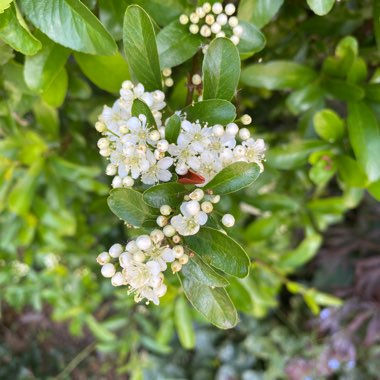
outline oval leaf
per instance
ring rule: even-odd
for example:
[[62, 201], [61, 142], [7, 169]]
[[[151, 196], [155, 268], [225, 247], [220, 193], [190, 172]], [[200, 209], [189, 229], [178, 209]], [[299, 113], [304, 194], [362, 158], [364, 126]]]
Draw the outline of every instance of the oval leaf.
[[344, 123], [337, 113], [329, 109], [325, 109], [320, 111], [315, 114], [313, 120], [315, 129], [319, 136], [328, 142], [332, 143], [342, 138], [344, 133]]
[[315, 14], [321, 16], [325, 15], [330, 12], [333, 7], [335, 3], [335, 0], [307, 0], [307, 2], [309, 6]]
[[238, 49], [242, 59], [245, 59], [251, 56], [255, 53], [261, 51], [265, 47], [266, 41], [265, 36], [253, 24], [243, 21], [238, 22], [243, 28], [243, 32], [240, 37], [240, 41], [238, 45]]
[[143, 101], [139, 99], [135, 99], [133, 102], [132, 109], [132, 115], [137, 117], [141, 114], [145, 115], [147, 119], [147, 125], [151, 127], [151, 126], [156, 127], [156, 122], [152, 113], [150, 109], [147, 104]]
[[179, 339], [182, 346], [186, 349], [193, 349], [195, 345], [195, 333], [192, 324], [191, 311], [189, 307], [186, 299], [184, 296], [180, 296], [175, 302], [174, 313], [174, 320]]
[[173, 182], [169, 182], [171, 183], [160, 184], [153, 186], [146, 190], [143, 194], [143, 200], [150, 206], [154, 208], [159, 208], [163, 205], [168, 205], [172, 207], [176, 207], [183, 201], [184, 197], [188, 192], [183, 185]]
[[165, 139], [170, 143], [176, 143], [181, 129], [181, 121], [180, 117], [176, 114], [174, 114], [168, 119], [167, 120], [165, 128]]

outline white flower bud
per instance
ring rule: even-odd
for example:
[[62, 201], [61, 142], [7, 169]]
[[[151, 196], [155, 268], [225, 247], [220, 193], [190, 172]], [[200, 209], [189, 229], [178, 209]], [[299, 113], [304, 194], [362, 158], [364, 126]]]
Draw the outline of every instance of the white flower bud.
[[110, 261], [111, 260], [110, 256], [108, 252], [103, 252], [99, 254], [96, 260], [100, 265], [104, 265]]
[[[153, 96], [155, 101], [157, 102], [161, 102], [165, 100], [165, 96], [164, 92], [160, 90], [156, 90], [155, 92], [154, 90]], [[170, 74], [171, 73], [171, 69], [166, 69], [169, 70], [170, 70]]]
[[227, 227], [232, 227], [235, 223], [235, 218], [230, 214], [225, 214], [222, 218], [222, 224]]
[[167, 225], [168, 223], [168, 218], [167, 218], [164, 216], [161, 215], [157, 217], [156, 222], [159, 227], [163, 227]]
[[122, 245], [117, 243], [117, 244], [112, 245], [109, 250], [109, 255], [114, 258], [118, 258], [123, 251], [123, 249]]
[[138, 246], [137, 248], [136, 242], [135, 240], [131, 240], [131, 241], [127, 243], [126, 247], [126, 251], [130, 252], [128, 253], [133, 253], [138, 251]]
[[114, 265], [110, 263], [106, 263], [101, 269], [101, 273], [104, 277], [109, 278], [113, 276], [115, 274], [116, 270]]
[[183, 265], [187, 264], [189, 260], [189, 256], [185, 254], [183, 256], [178, 259], [179, 263], [182, 265]]
[[189, 20], [189, 17], [187, 15], [183, 14], [182, 14], [179, 19], [180, 24], [184, 25], [188, 24]]
[[165, 127], [161, 126], [163, 127], [159, 127], [158, 129], [161, 137], [163, 140], [165, 137]]
[[181, 239], [179, 235], [174, 235], [172, 238], [173, 243], [177, 244], [180, 243]]
[[116, 174], [117, 172], [117, 167], [113, 164], [108, 164], [106, 168], [106, 173], [107, 175], [112, 176]]
[[211, 25], [215, 22], [215, 18], [212, 14], [208, 14], [205, 18], [205, 20], [206, 24]]
[[194, 74], [192, 77], [192, 83], [195, 85], [200, 85], [202, 83], [202, 79], [200, 75], [198, 74]]
[[191, 13], [189, 19], [190, 17], [190, 21], [194, 24], [197, 24], [199, 21], [199, 15], [198, 17], [197, 13]]
[[213, 126], [212, 131], [214, 135], [214, 136], [218, 137], [222, 137], [224, 134], [224, 128], [221, 124], [217, 124]]
[[118, 272], [114, 274], [111, 279], [111, 284], [116, 287], [124, 284], [124, 278], [121, 272]]
[[191, 24], [189, 28], [190, 33], [195, 34], [197, 34], [199, 31], [199, 26], [196, 24]]
[[100, 155], [104, 157], [109, 157], [111, 153], [111, 150], [108, 148], [104, 149], [101, 149], [99, 152]]
[[241, 25], [237, 25], [237, 26], [233, 28], [233, 34], [237, 36], [238, 37], [240, 37], [243, 33], [243, 27]]
[[184, 206], [186, 210], [189, 214], [194, 216], [194, 215], [198, 214], [200, 210], [200, 206], [199, 202], [195, 201], [189, 201], [184, 204]]
[[146, 257], [146, 256], [142, 251], [138, 251], [133, 254], [133, 260], [137, 262], [140, 262], [141, 263], [145, 261]]
[[174, 84], [174, 82], [172, 78], [166, 78], [164, 81], [165, 86], [168, 87], [172, 87]]
[[169, 144], [167, 140], [161, 140], [157, 142], [157, 150], [160, 152], [166, 152], [168, 150], [169, 146]]
[[206, 213], [211, 213], [213, 210], [213, 206], [211, 202], [207, 201], [206, 201], [202, 203], [201, 206], [202, 211], [204, 211]]
[[160, 207], [160, 211], [161, 215], [167, 216], [171, 214], [172, 210], [172, 208], [168, 205], [163, 205]]
[[104, 123], [100, 121], [98, 121], [95, 123], [95, 127], [97, 131], [101, 133], [105, 131], [106, 129], [106, 127]]
[[238, 133], [239, 129], [236, 123], [229, 123], [228, 125], [227, 123], [226, 129], [226, 133], [232, 136], [234, 136]]
[[204, 195], [204, 191], [203, 190], [198, 188], [199, 189], [195, 189], [192, 193], [189, 194], [190, 199], [195, 201], [199, 201], [203, 199]]
[[188, 167], [184, 164], [179, 164], [181, 165], [177, 165], [175, 169], [176, 173], [180, 175], [184, 175], [187, 174], [188, 170]]
[[232, 3], [230, 3], [226, 5], [224, 10], [227, 15], [230, 16], [235, 13], [235, 11], [236, 9], [234, 4]]
[[97, 143], [98, 148], [102, 150], [103, 149], [105, 149], [109, 147], [110, 143], [108, 139], [103, 137], [104, 138], [100, 138]]
[[122, 182], [124, 187], [132, 187], [134, 184], [134, 180], [130, 176], [126, 176], [128, 177], [123, 178]]
[[111, 184], [113, 188], [121, 188], [123, 184], [122, 181], [121, 177], [117, 176], [115, 176], [112, 181], [112, 184]]
[[214, 204], [220, 203], [219, 202], [221, 198], [220, 195], [215, 195], [211, 198], [211, 202]]
[[216, 34], [216, 38], [221, 38], [226, 36], [224, 31], [220, 31], [220, 32]]
[[232, 41], [234, 45], [238, 45], [240, 41], [240, 38], [238, 36], [234, 35], [233, 34], [230, 38], [231, 42]]
[[163, 240], [165, 236], [163, 232], [161, 230], [155, 229], [150, 234], [151, 240], [152, 238], [153, 243], [157, 244]]
[[200, 32], [201, 36], [206, 37], [210, 37], [211, 35], [211, 30], [209, 26], [205, 25], [203, 25], [200, 30]]
[[246, 128], [241, 128], [239, 131], [239, 136], [242, 140], [246, 140], [250, 138], [250, 131]]
[[178, 261], [174, 261], [171, 265], [171, 267], [173, 274], [177, 273], [178, 272], [182, 269], [182, 263], [181, 265]]
[[164, 68], [162, 71], [162, 73], [164, 77], [170, 77], [171, 73], [172, 75], [172, 70], [169, 68]]
[[136, 242], [137, 247], [141, 250], [148, 250], [150, 247], [151, 249], [152, 242], [149, 236], [147, 235], [139, 235], [141, 236], [137, 237]]
[[154, 141], [158, 141], [161, 137], [159, 132], [158, 130], [154, 130], [150, 132], [149, 135], [150, 140]]
[[205, 13], [209, 13], [211, 10], [212, 9], [210, 4], [211, 3], [207, 2], [205, 3], [204, 3], [202, 7]]
[[122, 89], [126, 90], [130, 90], [134, 88], [134, 87], [133, 83], [129, 80], [127, 80], [123, 82], [122, 85]]
[[166, 225], [163, 229], [163, 232], [165, 236], [170, 237], [174, 236], [176, 232], [175, 228], [171, 225], [170, 224]]
[[220, 32], [221, 30], [221, 25], [217, 23], [214, 23], [211, 25], [211, 29], [212, 33], [216, 34]]
[[223, 26], [227, 24], [228, 20], [227, 16], [225, 15], [227, 14], [222, 13], [217, 16], [216, 21], [219, 25]]
[[219, 2], [215, 2], [212, 6], [212, 10], [214, 14], [219, 14], [223, 11], [223, 7], [221, 3]]
[[177, 259], [184, 255], [184, 250], [183, 246], [179, 245], [177, 245], [173, 247], [172, 250], [174, 254]]
[[160, 152], [160, 151], [156, 149], [154, 152], [154, 157], [155, 155], [156, 160], [159, 160], [165, 157], [165, 153], [164, 152]]
[[231, 17], [230, 17], [228, 21], [229, 25], [233, 28], [237, 26], [239, 22], [237, 17], [233, 16]]

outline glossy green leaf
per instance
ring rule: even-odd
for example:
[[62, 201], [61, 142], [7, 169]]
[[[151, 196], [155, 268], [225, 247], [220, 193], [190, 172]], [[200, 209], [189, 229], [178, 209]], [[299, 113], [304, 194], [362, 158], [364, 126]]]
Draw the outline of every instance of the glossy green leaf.
[[176, 20], [161, 30], [157, 36], [157, 45], [161, 70], [162, 69], [177, 66], [191, 58], [196, 54], [202, 43], [202, 37], [198, 34], [195, 35], [190, 33], [187, 26], [182, 25]]
[[[253, 222], [245, 229], [244, 234], [246, 240], [255, 242], [258, 241], [270, 238], [274, 234], [276, 230], [279, 226], [280, 222], [278, 215], [274, 214], [267, 217], [263, 217], [258, 219]], [[285, 210], [282, 207], [281, 210]]]
[[167, 122], [165, 128], [165, 139], [170, 143], [176, 143], [181, 129], [181, 121], [180, 117], [176, 114], [174, 114], [169, 118], [168, 117]]
[[331, 143], [339, 140], [343, 137], [344, 133], [344, 122], [336, 112], [329, 109], [325, 109], [320, 111], [315, 114], [313, 120], [315, 129], [318, 135], [323, 139]]
[[278, 12], [284, 1], [285, 0], [241, 0], [239, 3], [238, 14], [239, 20], [244, 20], [248, 22], [252, 22], [256, 27], [261, 28], [267, 24], [276, 14]]
[[348, 122], [349, 138], [356, 157], [358, 162], [365, 171], [370, 181], [373, 182], [380, 178], [380, 127], [375, 115], [371, 109], [364, 102], [351, 102], [348, 107]]
[[174, 320], [179, 339], [182, 346], [186, 349], [193, 349], [195, 345], [195, 334], [192, 321], [191, 315], [191, 311], [189, 307], [186, 299], [184, 296], [180, 296], [175, 302], [174, 313]]
[[65, 67], [63, 67], [58, 74], [47, 89], [46, 89], [42, 95], [44, 101], [51, 106], [56, 107], [60, 107], [63, 103], [65, 99], [67, 91], [68, 85], [68, 76]]
[[324, 306], [338, 306], [342, 305], [342, 300], [337, 297], [311, 289], [311, 290], [308, 291], [308, 294], [314, 299], [317, 304]]
[[21, 14], [13, 2], [9, 8], [4, 11], [0, 16], [0, 38], [15, 50], [27, 55], [35, 55], [41, 48], [41, 42], [31, 34]]
[[236, 308], [240, 311], [247, 313], [251, 312], [253, 308], [252, 300], [252, 296], [247, 288], [243, 285], [242, 280], [233, 277], [232, 276], [230, 280], [231, 282], [227, 289], [226, 287], [227, 292]]
[[168, 205], [172, 207], [176, 207], [183, 202], [184, 194], [185, 196], [188, 192], [184, 186], [178, 183], [174, 182], [170, 182], [153, 186], [146, 190], [143, 194], [143, 198], [145, 202], [150, 206], [154, 208], [159, 208], [163, 205]]
[[303, 87], [312, 81], [316, 77], [316, 73], [311, 68], [294, 62], [286, 61], [274, 61], [264, 64], [255, 64], [248, 66], [242, 70], [241, 79], [242, 83], [248, 86], [265, 88], [273, 90], [286, 89], [295, 89]]
[[111, 191], [110, 195], [107, 201], [109, 206], [111, 210], [116, 216], [130, 224], [135, 225], [133, 226], [141, 227], [146, 220], [155, 219], [154, 215], [152, 215], [148, 206], [143, 200], [143, 195], [137, 191], [127, 188], [122, 189], [118, 188]]
[[125, 12], [127, 5], [127, 1], [123, 0], [98, 0], [99, 12], [99, 18], [102, 23], [105, 27], [117, 41], [121, 39], [123, 34], [123, 20]]
[[137, 117], [141, 114], [145, 115], [147, 120], [147, 125], [150, 127], [156, 127], [156, 122], [153, 115], [151, 110], [145, 102], [141, 100], [136, 98], [133, 102], [132, 109], [132, 115]]
[[299, 202], [291, 197], [284, 194], [280, 194], [272, 192], [267, 194], [262, 194], [250, 199], [249, 203], [263, 211], [269, 211], [273, 212], [278, 211], [297, 211], [300, 206]]
[[182, 285], [186, 296], [195, 309], [203, 315], [209, 322], [222, 329], [228, 329], [234, 327], [238, 321], [238, 316], [235, 308], [225, 289], [223, 288], [212, 288], [194, 280], [195, 279], [183, 278]]
[[[95, 85], [104, 90], [113, 93], [118, 93], [121, 87], [123, 81], [130, 79], [130, 76], [128, 66], [126, 62], [120, 53], [118, 53], [112, 56], [97, 56], [80, 53], [75, 53], [74, 56], [80, 68], [87, 78], [91, 80]], [[112, 73], [112, 75], [105, 75], [105, 73]]]
[[237, 47], [239, 51], [241, 59], [246, 59], [256, 53], [260, 51], [265, 47], [266, 41], [265, 37], [257, 27], [252, 24], [245, 21], [240, 21], [239, 24], [243, 28], [243, 32], [240, 37], [240, 41]]
[[317, 109], [322, 107], [324, 103], [324, 91], [319, 85], [314, 83], [310, 83], [304, 87], [294, 91], [289, 95], [286, 101], [286, 105], [293, 114], [297, 115], [302, 112], [304, 112], [311, 108]]
[[225, 278], [217, 273], [197, 255], [193, 255], [190, 259], [188, 263], [182, 268], [182, 273], [185, 277], [193, 279], [201, 283], [211, 287], [225, 287], [230, 284]]
[[162, 88], [160, 68], [155, 35], [152, 23], [147, 13], [140, 6], [132, 5], [127, 8], [124, 19], [123, 30], [123, 40], [125, 53], [130, 67], [137, 79], [144, 85], [146, 90], [150, 91], [159, 90]]
[[331, 11], [335, 3], [335, 0], [307, 0], [308, 6], [312, 9], [314, 13], [320, 16], [324, 16], [325, 15]]
[[378, 201], [380, 201], [380, 180], [377, 181], [372, 183], [368, 188], [368, 192]]
[[115, 42], [112, 37], [95, 16], [80, 0], [57, 0], [51, 1], [29, 0], [23, 0], [20, 4], [23, 11], [32, 23], [52, 40], [62, 45], [74, 50], [90, 54], [103, 55], [112, 55], [118, 50]]
[[13, 0], [0, 0], [0, 14], [4, 13], [4, 11], [10, 7]]
[[259, 166], [255, 163], [240, 162], [236, 162], [226, 167], [217, 174], [204, 188], [212, 190], [214, 194], [218, 194], [220, 195], [227, 194], [238, 191], [250, 185], [257, 179], [260, 174], [260, 170]]
[[58, 45], [41, 33], [37, 35], [43, 45], [41, 50], [36, 54], [30, 57], [26, 57], [24, 68], [24, 78], [26, 83], [30, 89], [43, 92], [49, 87], [65, 64], [69, 56], [70, 51], [62, 46]]
[[187, 114], [187, 120], [194, 122], [198, 120], [203, 123], [207, 122], [211, 125], [218, 124], [226, 125], [236, 119], [236, 111], [234, 106], [229, 102], [225, 100], [217, 99], [211, 99], [203, 101], [197, 102], [193, 105], [189, 105], [181, 111]]
[[365, 91], [359, 86], [355, 85], [355, 84], [340, 80], [330, 80], [330, 79], [322, 82], [323, 87], [329, 94], [338, 99], [344, 101], [356, 101], [361, 99], [365, 96]]
[[220, 270], [230, 275], [243, 278], [248, 275], [250, 260], [243, 248], [234, 240], [220, 231], [207, 227], [203, 227], [196, 235], [188, 236], [185, 239], [186, 246], [196, 253], [201, 256], [202, 260]]
[[217, 38], [211, 42], [203, 60], [203, 99], [220, 99], [231, 100], [235, 93], [238, 85], [240, 74], [240, 60], [238, 51], [235, 45], [227, 38]]
[[340, 179], [347, 185], [351, 187], [357, 187], [361, 188], [365, 187], [368, 181], [365, 173], [361, 166], [352, 158], [348, 156], [344, 155], [340, 155], [335, 159], [336, 161]]

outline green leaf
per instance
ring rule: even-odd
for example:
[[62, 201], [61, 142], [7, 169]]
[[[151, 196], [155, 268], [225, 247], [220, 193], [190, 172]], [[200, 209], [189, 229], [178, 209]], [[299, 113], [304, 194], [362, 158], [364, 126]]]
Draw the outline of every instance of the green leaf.
[[335, 3], [335, 0], [307, 0], [307, 3], [314, 13], [320, 16], [323, 16], [329, 13], [333, 7]]
[[295, 199], [291, 197], [284, 194], [279, 194], [272, 192], [273, 193], [263, 194], [259, 195], [253, 198], [249, 199], [249, 203], [263, 211], [269, 211], [273, 212], [280, 211], [288, 211], [292, 212], [297, 211], [300, 207], [299, 202]]
[[246, 59], [256, 53], [260, 51], [265, 47], [266, 41], [265, 36], [254, 25], [244, 21], [240, 21], [239, 24], [243, 28], [243, 32], [240, 37], [240, 41], [237, 47], [240, 53], [241, 59]]
[[151, 214], [150, 210], [148, 206], [143, 200], [143, 195], [137, 191], [127, 188], [122, 189], [118, 188], [111, 191], [110, 195], [107, 201], [109, 206], [111, 210], [116, 216], [130, 224], [131, 224], [137, 227], [141, 227], [145, 221], [150, 220], [155, 218], [155, 216]]
[[117, 41], [121, 39], [123, 34], [123, 20], [127, 4], [126, 0], [98, 0], [99, 12], [99, 18], [102, 23], [105, 27]]
[[30, 89], [43, 92], [49, 87], [64, 66], [69, 56], [70, 52], [69, 50], [55, 43], [41, 33], [38, 33], [38, 37], [43, 45], [41, 50], [36, 54], [30, 57], [25, 57], [24, 74], [24, 78], [26, 83]]
[[29, 0], [22, 0], [21, 5], [22, 9], [32, 23], [52, 40], [62, 45], [74, 50], [90, 54], [103, 55], [111, 55], [116, 53], [117, 49], [116, 43], [108, 32], [90, 10], [79, 0], [57, 0], [51, 1]]
[[[112, 56], [97, 56], [80, 53], [75, 53], [74, 56], [80, 68], [87, 78], [91, 80], [95, 85], [104, 90], [113, 93], [118, 93], [121, 87], [122, 82], [130, 78], [128, 66], [126, 62], [120, 53]], [[105, 75], [105, 73], [112, 73], [112, 75]]]
[[346, 186], [362, 188], [366, 187], [368, 180], [366, 175], [361, 166], [352, 158], [348, 156], [344, 155], [339, 155], [336, 159], [337, 166], [340, 178]]
[[170, 143], [177, 143], [177, 141], [181, 128], [181, 121], [180, 117], [176, 114], [174, 114], [169, 118], [168, 118], [166, 123], [165, 130], [165, 139]]
[[378, 201], [380, 201], [380, 180], [377, 181], [372, 183], [368, 188], [368, 192]]
[[380, 0], [373, 0], [373, 12], [374, 28], [374, 32], [378, 48], [379, 50], [380, 48]]
[[63, 67], [48, 88], [47, 88], [42, 95], [43, 100], [48, 104], [54, 107], [60, 107], [63, 103], [67, 92], [68, 84], [68, 76], [65, 67]]
[[37, 53], [37, 51], [41, 49], [41, 45], [40, 41], [33, 36], [30, 32], [21, 14], [13, 2], [10, 7], [3, 12], [0, 17], [0, 38], [5, 42], [10, 45], [13, 49], [20, 52], [25, 55], [33, 55]]
[[201, 283], [211, 287], [225, 287], [229, 285], [229, 281], [217, 273], [197, 255], [192, 256], [194, 257], [190, 257], [189, 261], [182, 269], [182, 273], [185, 277], [193, 279]]
[[186, 107], [181, 111], [187, 114], [187, 120], [194, 122], [198, 120], [202, 123], [208, 122], [210, 125], [219, 124], [225, 125], [236, 119], [236, 111], [234, 106], [229, 102], [225, 100], [217, 99], [208, 99], [210, 100], [201, 101]]
[[132, 115], [137, 117], [141, 114], [145, 115], [147, 119], [147, 125], [151, 127], [156, 127], [156, 122], [152, 113], [148, 105], [143, 101], [137, 98], [133, 101], [132, 110]]
[[310, 83], [304, 87], [294, 91], [290, 94], [286, 100], [286, 104], [289, 109], [293, 114], [298, 115], [299, 113], [304, 112], [311, 108], [318, 109], [324, 106], [324, 101], [324, 91], [319, 85], [314, 83]]
[[319, 292], [313, 289], [312, 289], [308, 291], [308, 294], [314, 299], [317, 304], [324, 306], [341, 306], [342, 304], [342, 300], [334, 296], [325, 293]]
[[235, 93], [238, 85], [240, 74], [240, 57], [237, 49], [230, 39], [224, 38], [217, 38], [211, 42], [203, 60], [203, 99], [220, 99], [231, 100]]
[[127, 8], [124, 19], [123, 36], [124, 49], [129, 65], [137, 79], [144, 85], [146, 90], [150, 91], [159, 90], [162, 88], [160, 68], [155, 35], [152, 23], [146, 12], [140, 6], [132, 5]]
[[157, 45], [161, 70], [162, 69], [177, 66], [188, 60], [196, 54], [201, 45], [203, 40], [199, 34], [194, 35], [190, 33], [187, 26], [181, 25], [178, 21], [174, 21], [160, 31], [157, 36]]
[[226, 289], [233, 303], [238, 310], [247, 313], [251, 313], [253, 308], [252, 300], [252, 296], [249, 291], [242, 283], [242, 280], [232, 277], [230, 286]]
[[182, 285], [186, 296], [195, 309], [203, 315], [209, 322], [222, 329], [228, 329], [234, 327], [238, 321], [238, 316], [235, 308], [225, 289], [223, 288], [212, 288], [194, 280], [195, 279], [183, 278]]
[[370, 181], [373, 182], [380, 178], [380, 127], [375, 115], [371, 109], [364, 102], [353, 102], [348, 104], [348, 122], [349, 138], [356, 157], [358, 162], [365, 171]]
[[248, 66], [242, 70], [241, 78], [241, 82], [248, 86], [259, 87], [272, 90], [287, 89], [295, 89], [303, 87], [312, 81], [316, 77], [316, 73], [311, 68], [294, 62], [286, 61], [274, 61], [264, 64], [255, 64]]
[[261, 28], [267, 24], [276, 14], [278, 12], [284, 1], [285, 0], [242, 0], [239, 2], [238, 15], [239, 20], [244, 20], [253, 23], [256, 27]]
[[0, 14], [4, 13], [4, 11], [10, 7], [13, 0], [0, 0]]
[[238, 191], [246, 187], [251, 185], [258, 177], [260, 173], [260, 168], [256, 163], [236, 162], [226, 167], [217, 174], [204, 188], [206, 189], [212, 189], [214, 194], [222, 195], [227, 194]]
[[280, 222], [278, 215], [274, 214], [267, 217], [263, 217], [258, 219], [253, 222], [245, 229], [244, 234], [246, 240], [255, 242], [267, 239], [271, 237], [279, 226]]
[[184, 197], [188, 192], [184, 186], [178, 183], [174, 182], [170, 182], [168, 183], [160, 184], [153, 186], [146, 190], [143, 194], [143, 199], [145, 203], [154, 208], [159, 208], [163, 205], [168, 205], [172, 207], [176, 207], [183, 202]]
[[331, 95], [335, 98], [344, 101], [354, 101], [362, 99], [365, 95], [365, 91], [359, 86], [355, 85], [355, 84], [340, 80], [329, 80], [331, 79], [322, 81], [322, 85], [325, 90]]
[[186, 299], [184, 296], [180, 296], [175, 302], [174, 313], [174, 320], [179, 339], [182, 346], [186, 349], [193, 349], [195, 346], [195, 334], [192, 323], [191, 312]]
[[335, 111], [329, 109], [325, 109], [320, 111], [315, 114], [313, 120], [315, 129], [318, 135], [323, 139], [328, 142], [333, 143], [339, 140], [343, 137], [344, 133], [344, 122]]
[[230, 275], [243, 278], [247, 276], [248, 274], [250, 262], [248, 255], [240, 245], [230, 237], [219, 231], [208, 227], [202, 227], [196, 235], [188, 236], [185, 239], [186, 245], [194, 252], [201, 256], [202, 260], [220, 270]]

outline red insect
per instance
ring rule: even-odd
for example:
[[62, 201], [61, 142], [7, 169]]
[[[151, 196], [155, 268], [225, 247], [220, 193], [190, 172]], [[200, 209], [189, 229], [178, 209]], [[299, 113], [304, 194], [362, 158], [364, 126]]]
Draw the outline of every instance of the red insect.
[[179, 176], [178, 182], [182, 184], [202, 184], [205, 182], [205, 178], [191, 170], [189, 170], [187, 174], [182, 176]]

